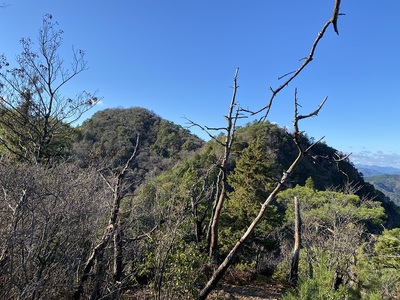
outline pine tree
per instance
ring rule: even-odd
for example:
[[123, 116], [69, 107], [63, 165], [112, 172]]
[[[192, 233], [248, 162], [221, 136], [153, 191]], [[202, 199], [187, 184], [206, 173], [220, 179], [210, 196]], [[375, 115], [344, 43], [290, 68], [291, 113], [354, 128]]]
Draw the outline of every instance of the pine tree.
[[[265, 200], [273, 188], [278, 173], [279, 167], [276, 162], [276, 154], [269, 148], [267, 148], [265, 142], [261, 139], [257, 139], [250, 142], [248, 147], [243, 150], [239, 159], [237, 160], [234, 172], [228, 176], [228, 182], [233, 191], [229, 195], [229, 199], [226, 204], [226, 211], [223, 218], [223, 229], [221, 235], [222, 250], [229, 249], [256, 215], [261, 205]], [[248, 244], [244, 255], [251, 255], [247, 258], [252, 258], [252, 252], [268, 248], [268, 234], [272, 228], [282, 221], [282, 215], [278, 214], [276, 205], [271, 205], [264, 220], [255, 231], [252, 239]]]

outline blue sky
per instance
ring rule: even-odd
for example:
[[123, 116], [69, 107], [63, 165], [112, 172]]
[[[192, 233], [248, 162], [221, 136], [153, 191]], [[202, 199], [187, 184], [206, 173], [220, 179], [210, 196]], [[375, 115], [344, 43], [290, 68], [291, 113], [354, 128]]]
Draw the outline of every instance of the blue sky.
[[[8, 6], [0, 10], [0, 54], [4, 53], [10, 60], [21, 52], [20, 37], [36, 37], [44, 14], [50, 13], [64, 31], [62, 55], [67, 63], [71, 56], [72, 46], [85, 50], [90, 68], [65, 87], [64, 93], [73, 95], [82, 90], [98, 90], [103, 102], [92, 113], [99, 109], [138, 106], [148, 108], [164, 118], [183, 126], [187, 126], [185, 117], [204, 125], [215, 127], [225, 126], [223, 116], [227, 113], [232, 91], [231, 86], [236, 67], [240, 67], [237, 98], [242, 107], [256, 110], [265, 105], [270, 97], [269, 87], [275, 88], [282, 83], [277, 77], [300, 67], [300, 59], [308, 55], [312, 43], [325, 22], [331, 17], [334, 0], [295, 0], [265, 1], [213, 0], [194, 1], [188, 0], [105, 1], [3, 0]], [[355, 163], [400, 167], [400, 140], [398, 135], [400, 103], [398, 88], [400, 84], [400, 28], [399, 24], [400, 0], [371, 1], [361, 0], [342, 0], [341, 12], [345, 14], [339, 18], [339, 37], [329, 28], [316, 53], [314, 59], [304, 72], [278, 96], [268, 119], [282, 126], [292, 127], [294, 89], [298, 88], [298, 98], [304, 114], [313, 110], [328, 95], [328, 101], [318, 117], [306, 120], [300, 126], [310, 137], [318, 139], [324, 135], [327, 144], [345, 153], [352, 153], [351, 160]], [[193, 131], [205, 139], [204, 133]]]

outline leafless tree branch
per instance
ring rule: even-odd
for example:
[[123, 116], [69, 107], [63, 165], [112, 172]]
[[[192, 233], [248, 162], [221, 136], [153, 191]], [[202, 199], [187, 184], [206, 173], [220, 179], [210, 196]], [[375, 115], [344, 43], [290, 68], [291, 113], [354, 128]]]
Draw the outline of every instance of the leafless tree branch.
[[291, 81], [297, 77], [310, 62], [314, 59], [314, 55], [318, 45], [323, 37], [326, 31], [330, 24], [333, 24], [335, 32], [338, 33], [337, 28], [337, 19], [339, 14], [340, 4], [340, 0], [335, 0], [334, 11], [332, 16], [323, 26], [312, 45], [308, 56], [304, 60], [301, 66], [297, 70], [287, 73], [279, 78], [280, 79], [292, 74], [286, 81], [281, 84], [278, 88], [274, 89], [270, 87], [272, 93], [269, 100], [268, 104], [260, 109], [256, 111], [244, 110], [245, 111], [255, 115], [265, 111], [264, 116], [260, 119], [263, 121], [267, 119], [273, 103], [275, 99], [279, 92], [287, 86]]
[[[131, 156], [127, 161], [123, 169], [118, 174], [114, 187], [112, 187], [109, 181], [102, 175], [108, 186], [112, 189], [114, 200], [108, 224], [99, 243], [93, 248], [91, 254], [85, 264], [83, 270], [83, 272], [79, 280], [79, 283], [74, 293], [73, 299], [77, 300], [81, 298], [84, 289], [84, 285], [95, 263], [96, 262], [102, 264], [103, 254], [104, 250], [110, 239], [114, 237], [114, 243], [119, 242], [119, 227], [117, 222], [119, 214], [121, 201], [125, 197], [123, 185], [126, 174], [132, 161], [136, 156], [139, 145], [139, 134], [136, 140], [136, 144]], [[99, 276], [99, 274], [95, 274], [95, 276]], [[116, 249], [115, 244], [113, 249]], [[116, 256], [115, 252], [113, 256]]]

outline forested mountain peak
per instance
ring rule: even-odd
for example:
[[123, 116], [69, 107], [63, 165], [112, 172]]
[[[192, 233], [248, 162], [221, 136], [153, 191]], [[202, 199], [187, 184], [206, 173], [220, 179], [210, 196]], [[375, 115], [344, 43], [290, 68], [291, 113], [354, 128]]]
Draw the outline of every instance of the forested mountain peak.
[[130, 108], [121, 108], [107, 109], [97, 112], [89, 119], [84, 122], [78, 129], [77, 139], [74, 145], [75, 152], [79, 160], [84, 164], [94, 164], [98, 166], [104, 165], [115, 167], [123, 165], [131, 155], [136, 143], [137, 137], [139, 137], [138, 155], [135, 161], [141, 175], [150, 178], [171, 167], [180, 160], [190, 155], [194, 151], [200, 148], [204, 142], [182, 127], [164, 119], [148, 109], [137, 107]]

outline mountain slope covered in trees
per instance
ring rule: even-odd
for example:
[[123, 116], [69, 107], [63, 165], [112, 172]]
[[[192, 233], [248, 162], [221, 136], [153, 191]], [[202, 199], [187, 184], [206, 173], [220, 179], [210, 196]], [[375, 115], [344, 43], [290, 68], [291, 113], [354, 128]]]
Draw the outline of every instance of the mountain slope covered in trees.
[[384, 174], [382, 175], [378, 175], [366, 177], [365, 178], [366, 181], [374, 185], [374, 187], [382, 192], [393, 201], [396, 205], [400, 207], [400, 175], [394, 175]]
[[138, 177], [142, 176], [141, 180], [151, 178], [172, 167], [179, 161], [187, 157], [202, 146], [204, 142], [182, 127], [160, 117], [145, 108], [134, 107], [126, 109], [107, 109], [96, 113], [79, 127], [77, 137], [73, 147], [76, 158], [83, 165], [94, 165], [98, 168], [105, 167], [117, 167], [123, 165], [129, 158], [136, 144], [137, 137], [139, 139], [138, 152], [135, 165]]
[[[110, 109], [98, 112], [78, 128], [66, 161], [57, 159], [52, 166], [16, 164], [3, 156], [0, 172], [3, 191], [1, 205], [1, 233], [0, 280], [3, 287], [0, 291], [2, 298], [24, 293], [41, 297], [62, 297], [79, 299], [91, 293], [94, 298], [112, 292], [115, 296], [150, 288], [155, 299], [178, 299], [182, 297], [198, 297], [198, 286], [203, 286], [213, 267], [208, 256], [210, 227], [216, 198], [220, 190], [221, 159], [224, 155], [223, 134], [205, 143], [185, 129], [161, 118], [149, 110], [138, 107], [126, 109]], [[292, 199], [296, 195], [301, 202], [304, 221], [303, 257], [300, 261], [299, 277], [332, 297], [340, 297], [351, 292], [360, 295], [375, 293], [384, 285], [388, 295], [393, 294], [397, 273], [377, 260], [380, 254], [388, 250], [386, 243], [395, 233], [388, 229], [399, 227], [399, 210], [380, 192], [367, 183], [347, 159], [338, 159], [337, 151], [323, 143], [317, 143], [311, 149], [287, 182], [278, 197], [269, 206], [264, 217], [234, 260], [224, 281], [241, 285], [254, 280], [287, 282], [286, 274], [290, 268], [293, 218]], [[267, 121], [251, 123], [236, 129], [230, 156], [226, 164], [226, 201], [220, 217], [217, 261], [223, 259], [244, 232], [264, 201], [295, 157], [297, 149], [290, 133]], [[373, 287], [370, 277], [365, 274], [372, 271], [390, 275], [375, 278]], [[308, 148], [312, 144], [305, 134], [298, 137], [303, 147]], [[374, 266], [362, 264], [370, 256], [378, 257]], [[339, 291], [324, 286], [333, 280], [341, 287]], [[41, 284], [36, 291], [26, 292], [36, 281]], [[349, 284], [354, 276], [359, 276], [357, 288]], [[321, 280], [309, 277], [310, 267]], [[351, 259], [359, 252], [358, 265]], [[29, 230], [31, 238], [28, 243], [24, 237]], [[380, 238], [383, 227], [388, 228]], [[330, 266], [321, 270], [320, 265]], [[321, 264], [329, 258], [329, 264]], [[340, 277], [347, 283], [340, 283]]]

